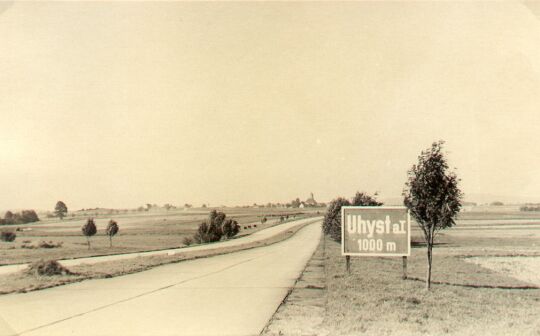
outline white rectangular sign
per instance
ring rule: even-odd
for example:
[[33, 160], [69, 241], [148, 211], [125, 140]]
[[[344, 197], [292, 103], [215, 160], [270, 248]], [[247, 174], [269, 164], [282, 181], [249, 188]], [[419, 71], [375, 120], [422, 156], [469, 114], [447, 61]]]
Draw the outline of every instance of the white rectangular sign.
[[342, 255], [361, 256], [410, 256], [410, 215], [408, 209], [404, 207], [372, 206], [344, 206], [341, 208], [342, 238]]

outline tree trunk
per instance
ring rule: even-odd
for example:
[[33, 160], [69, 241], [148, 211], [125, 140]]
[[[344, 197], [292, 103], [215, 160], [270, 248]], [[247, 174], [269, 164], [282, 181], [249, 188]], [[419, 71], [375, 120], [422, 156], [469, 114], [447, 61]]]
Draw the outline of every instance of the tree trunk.
[[427, 252], [427, 257], [428, 265], [426, 279], [426, 290], [429, 290], [431, 286], [431, 282], [432, 262], [432, 245], [431, 241], [428, 241]]
[[88, 248], [90, 251], [90, 240], [88, 236], [87, 239]]
[[432, 262], [433, 256], [433, 247], [434, 239], [435, 225], [431, 225], [433, 226], [428, 230], [429, 234], [427, 238], [427, 256], [428, 266], [426, 280], [426, 290], [429, 290], [431, 287]]
[[112, 237], [113, 236], [109, 235], [110, 241], [110, 247], [112, 247]]

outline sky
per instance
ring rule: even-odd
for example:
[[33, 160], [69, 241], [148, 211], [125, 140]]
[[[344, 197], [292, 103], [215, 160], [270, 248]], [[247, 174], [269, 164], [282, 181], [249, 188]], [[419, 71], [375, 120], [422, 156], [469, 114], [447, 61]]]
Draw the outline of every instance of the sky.
[[540, 12], [538, 3], [500, 2], [343, 2], [160, 3], [138, 2], [0, 2], [0, 209], [36, 208], [52, 210], [57, 200], [62, 200], [72, 209], [95, 207], [135, 207], [145, 203], [230, 205], [288, 201], [314, 193], [317, 200], [326, 202], [338, 196], [351, 197], [355, 191], [378, 192], [381, 198], [400, 197], [409, 170], [422, 150], [442, 138], [449, 162], [456, 170], [467, 199], [474, 201], [478, 195], [503, 195], [540, 203], [540, 95]]

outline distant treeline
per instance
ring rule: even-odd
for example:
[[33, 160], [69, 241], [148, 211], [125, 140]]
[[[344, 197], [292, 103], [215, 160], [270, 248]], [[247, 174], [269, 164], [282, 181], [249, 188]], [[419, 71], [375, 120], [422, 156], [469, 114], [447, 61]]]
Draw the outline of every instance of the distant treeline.
[[36, 222], [40, 220], [37, 214], [34, 210], [23, 210], [20, 212], [15, 212], [7, 211], [4, 216], [4, 218], [0, 218], [0, 225], [21, 224]]
[[527, 205], [520, 207], [520, 211], [540, 211], [540, 204], [536, 204], [532, 205]]

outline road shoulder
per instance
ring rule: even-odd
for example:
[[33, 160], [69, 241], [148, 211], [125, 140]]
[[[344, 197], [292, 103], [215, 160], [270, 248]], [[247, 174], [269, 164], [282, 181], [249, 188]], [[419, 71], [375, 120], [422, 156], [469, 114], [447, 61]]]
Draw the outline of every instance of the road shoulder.
[[300, 276], [291, 290], [261, 333], [261, 335], [267, 336], [282, 335], [327, 335], [323, 323], [326, 311], [327, 291], [326, 283], [325, 250], [325, 239], [322, 238], [317, 248]]

